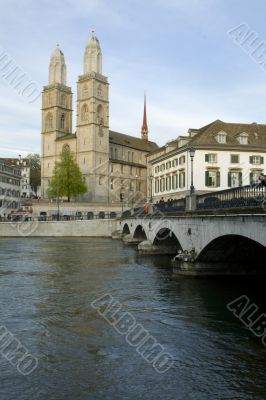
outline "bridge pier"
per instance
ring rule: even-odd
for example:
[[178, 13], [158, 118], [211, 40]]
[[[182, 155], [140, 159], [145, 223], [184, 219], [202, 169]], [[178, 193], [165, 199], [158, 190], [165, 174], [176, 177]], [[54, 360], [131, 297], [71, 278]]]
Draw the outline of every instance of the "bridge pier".
[[121, 221], [117, 227], [118, 232], [114, 232], [114, 237], [122, 237], [125, 243], [138, 245], [138, 249], [141, 254], [154, 255], [171, 255], [176, 256], [172, 265], [177, 273], [194, 276], [201, 275], [250, 275], [266, 273], [265, 265], [266, 253], [266, 218], [265, 214], [261, 215], [246, 214], [218, 215], [192, 215], [179, 215], [161, 218], [131, 218]]
[[131, 245], [137, 245], [144, 239], [138, 238], [131, 237], [133, 236], [129, 234], [124, 236], [123, 235], [122, 239], [124, 243], [124, 244]]
[[175, 246], [160, 246], [152, 243], [152, 241], [148, 240], [147, 240], [140, 242], [138, 245], [138, 249], [141, 255], [142, 254], [151, 255], [155, 254], [160, 255], [165, 255], [167, 254], [172, 255], [177, 253], [177, 247]]
[[173, 272], [179, 275], [188, 276], [200, 277], [201, 276], [244, 276], [251, 275], [249, 276], [266, 275], [261, 269], [251, 269], [244, 265], [240, 263], [234, 263], [212, 262], [208, 262], [194, 261], [188, 258], [182, 259], [175, 257], [170, 261], [173, 268]]

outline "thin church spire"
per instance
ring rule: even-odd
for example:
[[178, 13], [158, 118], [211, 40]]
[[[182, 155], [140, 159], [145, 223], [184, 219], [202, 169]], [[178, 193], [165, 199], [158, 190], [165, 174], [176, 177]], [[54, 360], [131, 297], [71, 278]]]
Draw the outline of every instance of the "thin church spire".
[[146, 94], [144, 91], [144, 107], [143, 118], [143, 122], [141, 130], [141, 135], [142, 139], [148, 141], [148, 130], [147, 119], [146, 102]]

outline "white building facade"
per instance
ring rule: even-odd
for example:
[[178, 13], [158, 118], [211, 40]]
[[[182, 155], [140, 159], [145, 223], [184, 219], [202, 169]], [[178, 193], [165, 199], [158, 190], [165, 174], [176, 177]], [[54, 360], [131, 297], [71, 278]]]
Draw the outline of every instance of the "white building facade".
[[5, 158], [1, 159], [4, 160], [10, 164], [19, 166], [21, 170], [21, 197], [24, 198], [31, 198], [33, 194], [32, 191], [30, 183], [30, 171], [31, 173], [30, 163], [29, 159], [25, 158], [22, 158], [20, 154], [17, 158]]
[[[153, 201], [181, 198], [188, 194], [193, 180], [196, 193], [204, 193], [258, 183], [258, 176], [265, 173], [266, 140], [266, 125], [256, 124], [232, 124], [218, 120], [200, 129], [190, 129], [188, 137], [182, 136], [150, 154], [148, 157], [150, 180], [149, 184], [152, 189], [152, 195]], [[195, 155], [193, 159], [193, 179], [191, 175], [192, 164], [189, 149], [195, 149]]]
[[15, 164], [9, 162], [4, 159], [0, 159], [0, 218], [6, 218], [12, 211], [20, 206], [21, 188], [21, 168]]

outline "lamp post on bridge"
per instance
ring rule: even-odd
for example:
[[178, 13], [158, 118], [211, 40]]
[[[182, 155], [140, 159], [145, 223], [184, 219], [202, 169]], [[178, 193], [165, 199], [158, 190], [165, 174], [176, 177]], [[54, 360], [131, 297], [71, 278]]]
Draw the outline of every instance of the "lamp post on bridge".
[[122, 215], [123, 215], [124, 207], [124, 187], [122, 184], [120, 192], [120, 198]]
[[193, 163], [195, 154], [195, 150], [192, 146], [191, 148], [190, 146], [189, 151], [191, 162], [191, 180], [190, 191], [190, 195], [194, 194], [195, 190], [195, 188], [193, 182]]
[[186, 211], [192, 211], [196, 210], [197, 206], [197, 202], [196, 198], [195, 189], [193, 181], [194, 176], [193, 175], [193, 163], [195, 154], [195, 150], [193, 147], [189, 147], [188, 150], [190, 156], [191, 164], [191, 170], [190, 191], [189, 195], [186, 196]]
[[150, 202], [152, 205], [153, 199], [153, 181], [154, 177], [152, 173], [151, 172], [149, 179], [150, 177]]
[[60, 205], [59, 190], [59, 176], [57, 172], [57, 196], [56, 200], [57, 206], [57, 221], [61, 220], [60, 219]]
[[135, 178], [135, 192], [134, 201], [135, 205], [134, 203], [135, 206], [138, 200], [139, 195], [138, 194], [138, 188], [137, 190], [138, 182], [138, 176], [136, 173]]

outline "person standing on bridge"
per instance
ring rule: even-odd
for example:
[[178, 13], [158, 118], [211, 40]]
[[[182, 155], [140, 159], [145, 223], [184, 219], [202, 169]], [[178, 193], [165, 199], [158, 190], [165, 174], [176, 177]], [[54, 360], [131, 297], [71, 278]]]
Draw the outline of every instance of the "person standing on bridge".
[[266, 175], [262, 174], [261, 174], [258, 179], [259, 179], [261, 186], [265, 187], [266, 185]]

